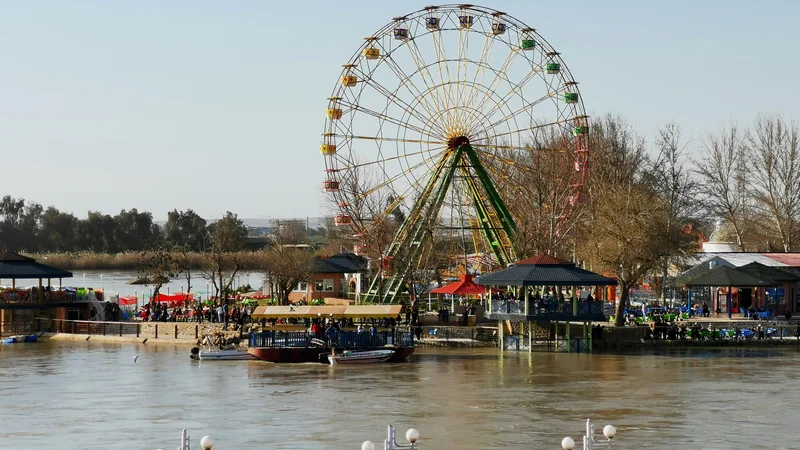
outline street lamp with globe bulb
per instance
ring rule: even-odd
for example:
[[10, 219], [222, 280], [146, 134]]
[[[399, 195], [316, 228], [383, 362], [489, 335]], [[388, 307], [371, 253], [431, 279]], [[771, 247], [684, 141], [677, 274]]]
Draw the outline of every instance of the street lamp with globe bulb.
[[561, 444], [563, 449], [566, 450], [573, 450], [575, 445], [575, 444], [574, 440], [570, 437], [566, 437], [562, 440]]
[[603, 433], [606, 438], [610, 440], [614, 438], [616, 434], [616, 429], [614, 426], [610, 425], [606, 425], [603, 429]]
[[407, 439], [409, 443], [414, 444], [419, 438], [419, 432], [415, 429], [411, 428], [413, 429], [409, 429], [406, 433], [406, 439]]
[[205, 437], [201, 438], [200, 443], [201, 447], [205, 450], [211, 450], [215, 444], [214, 439], [210, 436], [203, 436]]
[[375, 450], [375, 446], [373, 442], [370, 441], [366, 441], [362, 443], [361, 450]]

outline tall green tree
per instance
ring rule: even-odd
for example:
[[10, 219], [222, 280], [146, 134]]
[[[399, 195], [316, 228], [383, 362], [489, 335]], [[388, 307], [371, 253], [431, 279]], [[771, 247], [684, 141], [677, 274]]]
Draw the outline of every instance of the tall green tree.
[[159, 228], [153, 221], [152, 213], [146, 212], [140, 212], [135, 208], [128, 211], [122, 210], [119, 214], [113, 218], [114, 223], [113, 234], [118, 251], [140, 251], [146, 248], [148, 244], [152, 242], [160, 232]]
[[13, 251], [35, 251], [39, 250], [39, 244], [37, 238], [43, 210], [42, 206], [34, 202], [26, 203], [24, 199], [15, 199], [10, 196], [4, 196], [0, 202], [0, 247]]
[[184, 249], [188, 251], [200, 252], [204, 250], [209, 242], [209, 235], [206, 220], [190, 209], [183, 211], [176, 210], [168, 212], [168, 219], [165, 225], [164, 230], [167, 240], [176, 246]]
[[74, 215], [62, 212], [50, 205], [44, 212], [41, 219], [40, 239], [43, 247], [39, 250], [53, 252], [66, 252], [78, 250], [77, 234], [79, 226], [79, 221]]

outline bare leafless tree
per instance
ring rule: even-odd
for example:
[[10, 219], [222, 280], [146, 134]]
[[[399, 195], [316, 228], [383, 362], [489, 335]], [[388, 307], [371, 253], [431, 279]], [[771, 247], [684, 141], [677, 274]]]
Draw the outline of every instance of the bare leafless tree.
[[270, 247], [264, 252], [262, 261], [265, 277], [271, 285], [277, 289], [281, 305], [289, 303], [289, 294], [300, 282], [308, 281], [313, 265], [313, 255], [308, 249], [299, 248], [295, 246], [294, 230], [290, 227], [281, 227], [277, 220], [273, 225], [275, 229]]
[[[681, 128], [673, 121], [658, 130], [655, 142], [657, 153], [649, 170], [657, 193], [661, 196], [664, 202], [664, 210], [667, 228], [673, 231], [675, 227], [683, 228], [693, 223], [703, 212], [702, 204], [696, 201], [698, 185], [693, 173], [687, 168], [687, 145], [681, 135]], [[676, 242], [675, 247], [677, 251], [675, 255], [670, 255], [663, 260], [661, 275], [663, 280], [667, 280], [670, 264], [680, 264], [684, 251], [690, 249], [690, 242]], [[691, 234], [681, 234], [671, 233], [670, 235], [682, 240], [692, 240]], [[662, 300], [665, 298], [664, 284], [659, 282]]]
[[745, 143], [742, 134], [734, 124], [707, 136], [704, 143], [704, 153], [700, 161], [696, 161], [696, 173], [699, 179], [699, 186], [703, 201], [709, 212], [717, 218], [723, 220], [732, 228], [736, 244], [740, 251], [746, 251], [746, 239], [752, 228], [750, 222], [753, 212], [750, 194], [750, 184]]
[[754, 167], [751, 174], [754, 204], [766, 220], [760, 221], [765, 227], [768, 235], [776, 236], [780, 241], [783, 251], [788, 252], [794, 250], [798, 231], [798, 222], [800, 214], [800, 147], [798, 143], [798, 124], [794, 122], [787, 122], [778, 116], [761, 116], [757, 117], [753, 126], [746, 137], [748, 157]]

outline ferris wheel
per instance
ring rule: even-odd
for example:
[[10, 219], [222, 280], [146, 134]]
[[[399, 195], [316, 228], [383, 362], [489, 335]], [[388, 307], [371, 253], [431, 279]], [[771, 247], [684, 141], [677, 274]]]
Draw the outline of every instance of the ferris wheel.
[[[381, 301], [393, 301], [413, 267], [414, 251], [434, 239], [445, 239], [466, 255], [484, 255], [500, 268], [515, 260], [515, 233], [522, 206], [547, 211], [552, 232], [558, 235], [580, 201], [588, 171], [588, 121], [577, 84], [560, 56], [534, 29], [500, 11], [472, 5], [431, 6], [393, 20], [367, 37], [343, 68], [328, 102], [320, 149], [326, 165], [323, 187], [338, 208], [335, 225], [353, 227], [357, 250], [369, 245], [364, 237], [389, 218], [399, 221], [390, 244], [382, 252], [382, 269], [369, 292]], [[529, 202], [533, 194], [526, 189], [543, 179], [551, 183], [545, 199]], [[398, 268], [392, 259], [402, 252], [411, 253]]]

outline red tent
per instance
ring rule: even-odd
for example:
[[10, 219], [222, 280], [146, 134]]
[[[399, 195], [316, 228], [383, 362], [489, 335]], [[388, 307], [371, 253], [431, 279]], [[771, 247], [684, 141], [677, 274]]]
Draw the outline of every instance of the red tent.
[[[187, 293], [174, 293], [170, 295], [159, 293], [158, 296], [157, 301], [161, 303], [182, 302], [187, 299]], [[193, 294], [188, 294], [188, 301], [193, 301]]]
[[483, 286], [479, 286], [472, 281], [472, 275], [463, 275], [459, 281], [438, 288], [431, 291], [432, 294], [470, 295], [477, 295], [486, 294], [487, 288]]
[[128, 305], [136, 305], [138, 302], [138, 298], [134, 296], [120, 296], [118, 302], [119, 305], [127, 306]]

